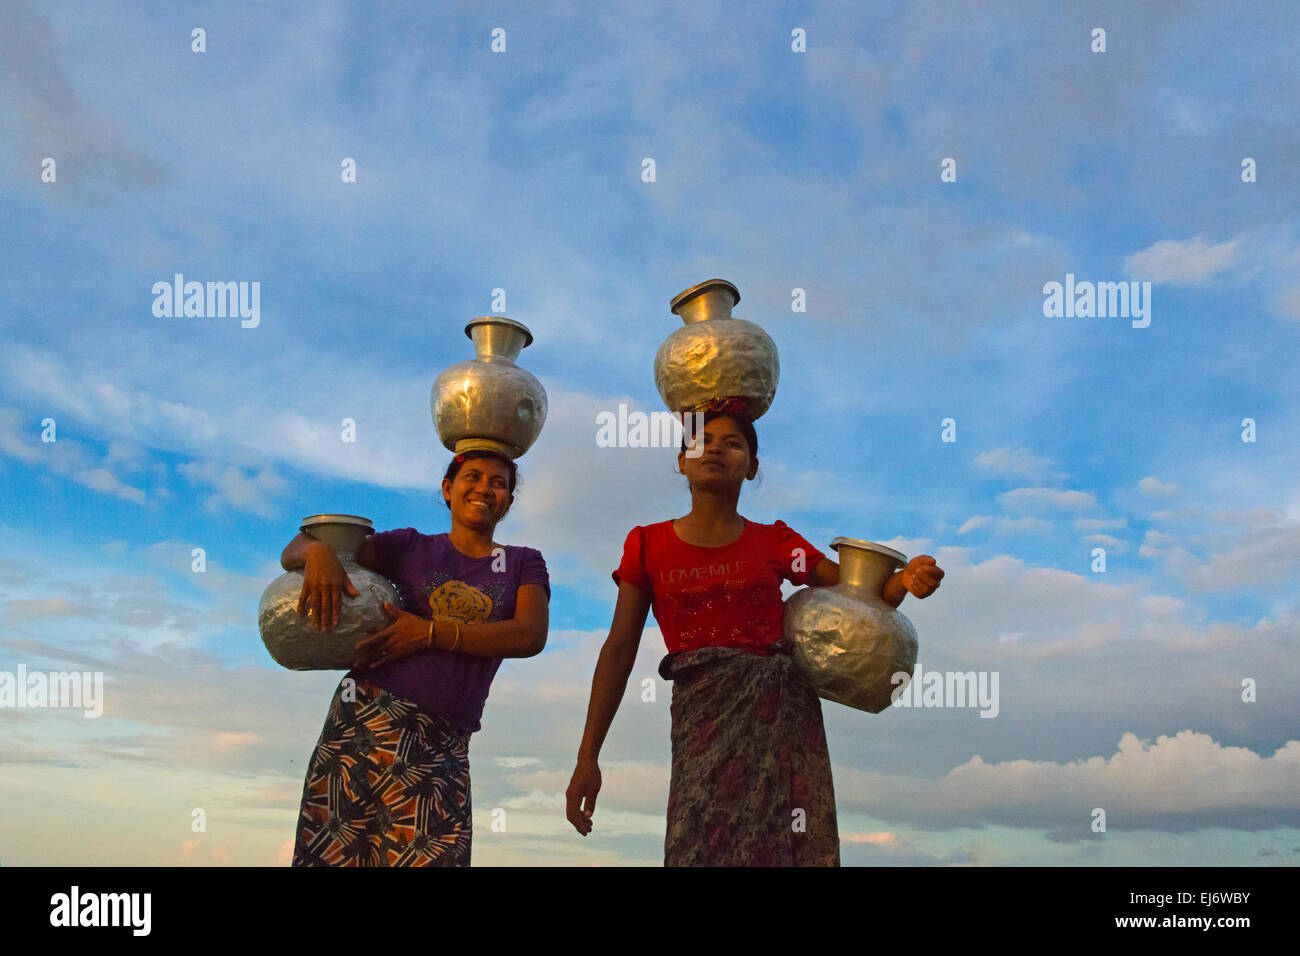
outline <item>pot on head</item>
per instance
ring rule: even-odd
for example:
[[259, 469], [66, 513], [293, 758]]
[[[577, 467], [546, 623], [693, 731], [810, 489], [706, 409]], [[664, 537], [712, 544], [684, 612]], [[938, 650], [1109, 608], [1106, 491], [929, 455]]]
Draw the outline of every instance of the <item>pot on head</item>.
[[725, 397], [745, 398], [751, 419], [757, 419], [768, 410], [774, 398], [779, 378], [779, 360], [776, 345], [762, 328], [751, 322], [731, 316], [731, 310], [741, 300], [737, 287], [724, 279], [710, 279], [684, 290], [671, 300], [670, 309], [682, 318], [685, 325], [671, 333], [660, 346], [654, 360], [655, 381], [664, 403], [675, 413], [693, 409], [711, 399]]
[[476, 358], [449, 366], [436, 378], [431, 391], [430, 406], [434, 424], [444, 446], [456, 453], [482, 448], [498, 451], [513, 460], [523, 455], [540, 434], [547, 414], [547, 395], [540, 381], [514, 363], [521, 350], [533, 341], [532, 333], [521, 323], [498, 315], [473, 319], [464, 330], [474, 343]]

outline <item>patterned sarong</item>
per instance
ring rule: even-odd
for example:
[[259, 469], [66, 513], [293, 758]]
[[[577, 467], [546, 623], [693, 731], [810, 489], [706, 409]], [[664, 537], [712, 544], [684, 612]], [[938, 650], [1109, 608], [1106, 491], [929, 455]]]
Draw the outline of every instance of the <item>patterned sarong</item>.
[[469, 866], [472, 831], [468, 750], [470, 734], [421, 709], [413, 702], [357, 678], [353, 702], [343, 700], [345, 680], [336, 692], [306, 774], [292, 866]]
[[774, 643], [771, 657], [731, 648], [705, 647], [667, 655], [660, 664], [660, 675], [674, 681], [671, 708], [672, 767], [665, 842], [665, 866], [839, 866], [839, 843], [832, 778], [819, 699], [792, 661], [788, 641]]

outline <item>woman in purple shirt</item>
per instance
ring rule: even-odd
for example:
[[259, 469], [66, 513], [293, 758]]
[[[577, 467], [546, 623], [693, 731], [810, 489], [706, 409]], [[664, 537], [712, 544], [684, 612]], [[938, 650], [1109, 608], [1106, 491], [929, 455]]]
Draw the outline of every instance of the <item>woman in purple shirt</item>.
[[[427, 536], [410, 527], [366, 536], [356, 560], [395, 583], [407, 611], [385, 604], [391, 623], [358, 645], [356, 662], [336, 691], [306, 775], [292, 865], [469, 866], [472, 834], [468, 748], [470, 734], [477, 731], [490, 684], [504, 657], [531, 657], [544, 649], [548, 628], [549, 579], [542, 555], [535, 549], [495, 544], [492, 533], [513, 502], [517, 468], [507, 457], [482, 450], [456, 455], [443, 478], [442, 493], [451, 513], [451, 532]], [[299, 611], [312, 617], [321, 631], [337, 625], [343, 594], [358, 595], [330, 546], [301, 533], [284, 549], [282, 566], [305, 571]]]

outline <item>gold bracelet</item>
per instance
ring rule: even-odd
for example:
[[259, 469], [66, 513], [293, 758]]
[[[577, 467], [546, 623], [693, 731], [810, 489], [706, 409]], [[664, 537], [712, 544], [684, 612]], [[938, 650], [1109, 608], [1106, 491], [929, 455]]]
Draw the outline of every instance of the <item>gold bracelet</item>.
[[460, 644], [461, 636], [458, 621], [455, 624], [455, 640], [453, 645], [450, 649], [451, 652], [456, 651]]
[[434, 622], [431, 618], [429, 625], [428, 643], [430, 648], [434, 648], [436, 646], [434, 642]]

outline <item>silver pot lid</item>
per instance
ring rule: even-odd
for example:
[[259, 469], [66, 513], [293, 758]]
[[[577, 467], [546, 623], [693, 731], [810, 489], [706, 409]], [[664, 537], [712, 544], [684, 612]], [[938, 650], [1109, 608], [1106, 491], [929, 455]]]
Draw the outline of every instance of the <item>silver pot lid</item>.
[[865, 540], [845, 537], [837, 537], [831, 541], [830, 547], [838, 552], [841, 545], [877, 552], [892, 558], [905, 566], [909, 559], [903, 554], [894, 549], [879, 543]]
[[527, 326], [518, 321], [501, 316], [482, 316], [471, 320], [465, 327], [465, 333], [468, 338], [473, 338], [472, 330], [475, 326], [485, 324], [495, 324], [513, 327], [523, 333], [525, 340], [521, 349], [529, 346], [533, 341], [533, 337]]
[[732, 283], [726, 280], [718, 278], [713, 278], [694, 285], [674, 296], [670, 302], [670, 311], [676, 315], [680, 307], [695, 297], [714, 290], [726, 289], [730, 293], [733, 299], [731, 306], [738, 304], [740, 300], [740, 294], [737, 287]]
[[354, 525], [363, 527], [367, 529], [373, 529], [373, 524], [370, 519], [360, 516], [345, 514], [330, 514], [326, 513], [309, 516], [303, 519], [300, 529], [304, 531], [310, 526], [329, 523]]

